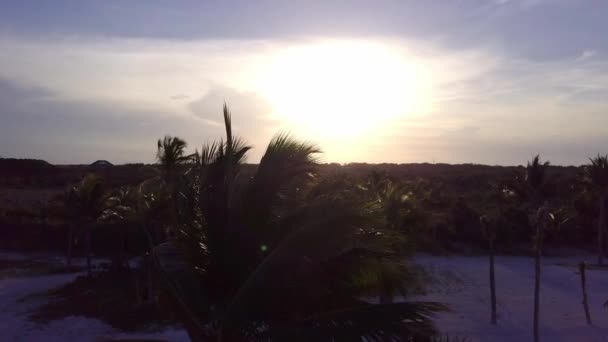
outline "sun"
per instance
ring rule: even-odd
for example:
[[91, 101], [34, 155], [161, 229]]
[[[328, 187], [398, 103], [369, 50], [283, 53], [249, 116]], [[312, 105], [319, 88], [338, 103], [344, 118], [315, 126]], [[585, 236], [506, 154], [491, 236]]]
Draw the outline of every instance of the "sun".
[[349, 41], [326, 41], [286, 48], [276, 53], [269, 62], [259, 87], [260, 91], [272, 105], [277, 116], [287, 121], [292, 127], [318, 138], [335, 137], [339, 138], [357, 136], [372, 131], [380, 129], [392, 119], [427, 110], [428, 104], [429, 78], [422, 65], [408, 60], [400, 50], [385, 44], [371, 42]]

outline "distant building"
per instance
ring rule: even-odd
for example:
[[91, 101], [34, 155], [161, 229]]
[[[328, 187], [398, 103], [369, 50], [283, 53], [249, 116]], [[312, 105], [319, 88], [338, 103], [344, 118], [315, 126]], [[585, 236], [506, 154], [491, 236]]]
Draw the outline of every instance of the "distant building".
[[91, 166], [89, 167], [106, 167], [113, 166], [113, 164], [106, 160], [98, 160], [89, 165]]

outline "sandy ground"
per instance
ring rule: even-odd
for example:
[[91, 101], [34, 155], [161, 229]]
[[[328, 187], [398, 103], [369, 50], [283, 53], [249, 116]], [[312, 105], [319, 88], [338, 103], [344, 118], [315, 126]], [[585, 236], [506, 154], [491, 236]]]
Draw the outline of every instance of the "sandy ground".
[[[189, 341], [187, 334], [184, 330], [169, 329], [161, 332], [154, 332], [124, 333], [115, 329], [99, 320], [82, 317], [71, 316], [61, 320], [56, 320], [46, 324], [39, 324], [32, 322], [28, 319], [28, 313], [43, 303], [41, 299], [34, 300], [30, 298], [23, 300], [26, 296], [39, 293], [62, 285], [71, 281], [77, 277], [77, 273], [69, 274], [37, 276], [19, 276], [7, 278], [0, 278], [0, 340], [9, 342], [16, 341], [46, 341], [50, 342], [77, 341], [110, 341], [116, 339], [146, 339], [162, 341]], [[0, 259], [9, 260], [32, 258], [32, 255], [25, 256], [13, 253], [0, 253]], [[75, 264], [84, 264], [84, 260], [75, 260]], [[39, 255], [35, 258], [52, 258]]]
[[[489, 323], [489, 311], [488, 262], [486, 257], [453, 257], [417, 256], [414, 261], [425, 268], [430, 277], [426, 295], [416, 297], [417, 300], [431, 300], [446, 303], [452, 308], [451, 312], [438, 314], [436, 324], [443, 333], [452, 336], [468, 337], [473, 341], [532, 341], [533, 286], [533, 259], [526, 257], [496, 256], [496, 273], [498, 312], [498, 323], [495, 327]], [[0, 278], [0, 341], [106, 341], [116, 339], [147, 339], [163, 341], [189, 341], [186, 331], [170, 329], [160, 332], [123, 333], [98, 320], [81, 317], [70, 317], [45, 324], [38, 324], [28, 320], [28, 313], [41, 303], [42, 299], [22, 301], [23, 297], [57, 287], [74, 279], [78, 274], [62, 274], [39, 276], [20, 276]], [[543, 258], [541, 297], [541, 341], [608, 341], [608, 310], [602, 305], [608, 298], [608, 270], [589, 269], [587, 273], [588, 293], [593, 326], [587, 326], [581, 302], [582, 297], [577, 265], [585, 257]], [[0, 253], [0, 259], [20, 259], [33, 257], [16, 254]], [[594, 262], [593, 258], [588, 256], [586, 262]], [[35, 258], [50, 258], [43, 255]]]
[[[526, 257], [500, 256], [496, 257], [495, 271], [496, 277], [498, 324], [494, 326], [490, 324], [490, 305], [488, 263], [487, 257], [450, 257], [418, 256], [414, 260], [426, 269], [434, 280], [429, 286], [427, 294], [415, 299], [439, 301], [450, 305], [452, 312], [439, 314], [435, 322], [442, 332], [451, 336], [467, 337], [474, 341], [532, 341], [534, 272], [534, 259]], [[587, 274], [587, 284], [590, 309], [593, 325], [587, 326], [582, 304], [582, 293], [577, 265], [581, 261], [594, 262], [593, 257], [544, 258], [541, 279], [540, 333], [542, 341], [608, 341], [608, 309], [603, 308], [603, 304], [608, 298], [608, 270], [588, 269]]]

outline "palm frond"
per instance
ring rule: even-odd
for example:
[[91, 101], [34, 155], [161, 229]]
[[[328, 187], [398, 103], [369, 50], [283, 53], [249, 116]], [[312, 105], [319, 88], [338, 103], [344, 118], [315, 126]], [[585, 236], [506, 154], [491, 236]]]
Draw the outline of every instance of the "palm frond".
[[[383, 190], [381, 196], [370, 196], [367, 188], [354, 186], [343, 189], [327, 183], [310, 188], [316, 181], [319, 149], [313, 145], [295, 140], [287, 134], [280, 134], [272, 138], [252, 178], [242, 177], [240, 169], [250, 147], [233, 134], [232, 119], [228, 106], [224, 105], [223, 112], [226, 135], [225, 140], [203, 146], [199, 153], [195, 153], [192, 168], [174, 187], [179, 197], [171, 196], [183, 218], [177, 221], [177, 239], [179, 252], [197, 272], [200, 297], [204, 299], [200, 312], [219, 314], [210, 330], [220, 326], [220, 335], [228, 339], [271, 338], [280, 340], [296, 331], [302, 331], [302, 336], [317, 336], [321, 339], [347, 340], [353, 336], [370, 340], [389, 340], [393, 337], [431, 336], [434, 332], [430, 319], [431, 313], [444, 308], [434, 303], [400, 303], [393, 305], [373, 305], [362, 301], [362, 296], [406, 294], [412, 277], [406, 264], [395, 251], [395, 243], [403, 238], [398, 229], [388, 229], [387, 218], [399, 217], [405, 191], [394, 183], [378, 181], [378, 188]], [[159, 150], [172, 145], [171, 141], [158, 141]]]
[[179, 165], [184, 164], [192, 160], [193, 155], [186, 155], [186, 150], [187, 144], [185, 141], [178, 137], [165, 136], [164, 138], [157, 141], [157, 149], [156, 158], [163, 172], [165, 182], [172, 182]]
[[409, 295], [411, 290], [422, 288], [421, 284], [416, 275], [412, 273], [411, 266], [405, 262], [386, 256], [386, 252], [382, 253], [378, 253], [372, 249], [353, 249], [350, 253], [346, 253], [340, 257], [330, 262], [332, 265], [331, 269], [335, 278], [340, 282], [340, 287], [346, 289], [350, 293], [365, 297], [376, 296], [380, 296], [381, 301], [386, 300], [392, 301], [392, 298], [397, 295], [405, 297]]
[[585, 175], [589, 184], [595, 188], [600, 191], [608, 191], [608, 155], [602, 156], [598, 154], [595, 158], [590, 158], [590, 163], [585, 168]]
[[106, 222], [129, 221], [135, 220], [137, 209], [138, 195], [135, 189], [130, 187], [123, 187], [112, 193], [106, 200], [106, 206], [99, 220], [102, 222]]
[[[318, 273], [324, 262], [332, 259], [357, 247], [362, 247], [358, 240], [361, 235], [375, 226], [377, 203], [364, 204], [328, 197], [317, 201], [298, 210], [281, 221], [281, 230], [286, 232], [286, 236], [273, 248], [269, 244], [271, 252], [251, 274], [238, 291], [228, 309], [224, 323], [228, 326], [239, 320], [245, 315], [265, 315], [264, 310], [273, 310], [270, 305], [284, 301], [308, 301], [310, 306], [320, 300], [318, 289], [322, 292], [329, 284], [324, 282], [324, 278], [317, 278]], [[299, 296], [293, 294], [296, 288], [302, 289]], [[290, 279], [284, 279], [285, 272], [290, 272]], [[320, 285], [308, 288], [314, 281]], [[264, 298], [261, 293], [271, 297]], [[262, 241], [261, 246], [267, 245]], [[297, 283], [293, 282], [297, 278]]]
[[216, 162], [219, 148], [219, 144], [216, 142], [212, 142], [214, 143], [207, 144], [202, 147], [200, 155], [200, 164], [203, 166], [208, 166]]
[[73, 186], [66, 192], [65, 197], [66, 203], [73, 213], [88, 219], [96, 220], [102, 213], [106, 206], [106, 202], [109, 197], [105, 190], [104, 180], [100, 176], [93, 174], [87, 174], [79, 183]]
[[540, 155], [536, 155], [531, 162], [528, 162], [526, 168], [525, 182], [528, 190], [531, 194], [535, 201], [540, 201], [540, 198], [545, 190], [547, 179], [546, 173], [550, 163], [549, 161], [541, 162]]
[[225, 127], [226, 135], [226, 141], [227, 149], [228, 151], [232, 151], [233, 142], [232, 133], [232, 125], [231, 116], [230, 112], [226, 103], [224, 101], [223, 108], [223, 115]]
[[531, 162], [528, 162], [526, 168], [526, 181], [529, 186], [534, 189], [540, 188], [543, 184], [545, 180], [546, 170], [550, 163], [549, 161], [541, 162], [540, 155], [536, 155]]
[[318, 163], [316, 155], [322, 152], [313, 145], [297, 141], [287, 134], [280, 134], [272, 139], [268, 146], [249, 187], [247, 200], [249, 207], [250, 222], [256, 222], [265, 224], [272, 220], [271, 214], [279, 200], [285, 200], [291, 190], [297, 191], [302, 186], [316, 173]]

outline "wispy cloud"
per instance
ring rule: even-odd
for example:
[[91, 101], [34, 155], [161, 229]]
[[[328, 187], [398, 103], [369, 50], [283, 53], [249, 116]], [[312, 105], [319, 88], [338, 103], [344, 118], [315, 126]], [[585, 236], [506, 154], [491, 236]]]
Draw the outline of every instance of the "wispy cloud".
[[536, 6], [550, 4], [557, 4], [561, 1], [559, 0], [493, 0], [494, 3], [498, 5], [514, 5], [520, 8], [524, 9], [528, 9]]
[[170, 96], [170, 99], [173, 100], [185, 100], [190, 98], [190, 96], [185, 94], [177, 94]]
[[581, 52], [581, 53], [577, 58], [578, 61], [583, 61], [592, 58], [597, 55], [597, 51], [595, 50], [585, 50]]

